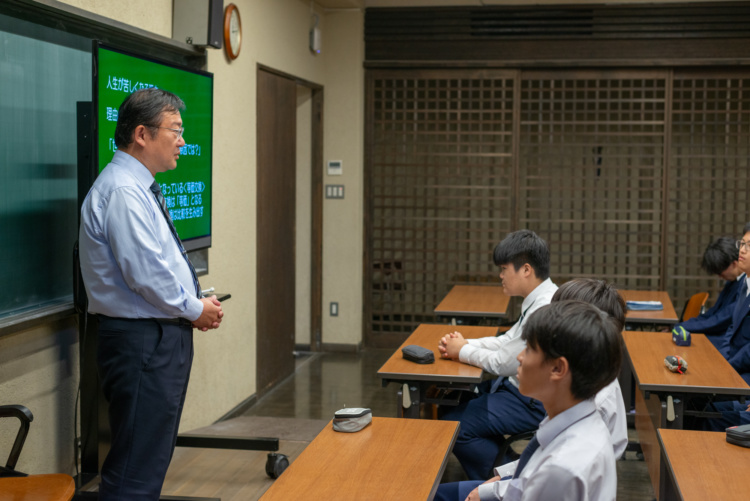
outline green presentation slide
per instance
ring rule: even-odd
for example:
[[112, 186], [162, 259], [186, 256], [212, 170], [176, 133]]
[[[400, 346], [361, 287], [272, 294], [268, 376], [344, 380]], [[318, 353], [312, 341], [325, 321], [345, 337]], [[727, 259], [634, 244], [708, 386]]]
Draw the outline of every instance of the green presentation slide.
[[186, 106], [181, 112], [183, 122], [185, 143], [183, 147], [175, 170], [157, 174], [156, 179], [160, 185], [177, 232], [189, 251], [197, 247], [189, 245], [191, 240], [203, 247], [210, 243], [211, 226], [212, 166], [212, 131], [213, 79], [212, 75], [132, 56], [100, 45], [98, 49], [96, 82], [97, 90], [98, 153], [99, 173], [108, 164], [116, 150], [114, 135], [119, 106], [130, 93], [143, 88], [155, 87], [172, 92], [182, 99]]

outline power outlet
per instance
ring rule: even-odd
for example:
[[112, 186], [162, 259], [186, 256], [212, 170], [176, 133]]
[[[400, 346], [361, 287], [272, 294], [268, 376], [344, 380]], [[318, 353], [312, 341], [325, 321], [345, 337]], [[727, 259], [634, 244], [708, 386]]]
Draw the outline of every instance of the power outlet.
[[339, 307], [338, 302], [331, 302], [329, 308], [330, 316], [338, 316], [339, 311]]

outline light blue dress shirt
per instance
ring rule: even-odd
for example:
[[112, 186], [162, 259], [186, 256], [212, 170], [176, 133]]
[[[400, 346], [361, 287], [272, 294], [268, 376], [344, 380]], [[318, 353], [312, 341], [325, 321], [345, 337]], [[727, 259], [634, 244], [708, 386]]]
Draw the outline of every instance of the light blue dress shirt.
[[203, 305], [197, 296], [190, 269], [150, 188], [154, 178], [145, 166], [129, 154], [118, 149], [112, 160], [97, 178], [82, 205], [79, 238], [81, 270], [88, 297], [90, 313], [125, 318], [184, 318], [194, 322], [203, 311]]
[[[540, 424], [536, 436], [540, 445], [517, 478], [479, 485], [478, 492], [480, 500], [527, 501], [616, 501], [617, 477], [614, 453], [609, 431], [597, 411], [594, 398], [580, 402], [551, 419], [547, 416]], [[517, 461], [495, 468], [495, 474], [502, 477], [512, 476], [517, 466]]]

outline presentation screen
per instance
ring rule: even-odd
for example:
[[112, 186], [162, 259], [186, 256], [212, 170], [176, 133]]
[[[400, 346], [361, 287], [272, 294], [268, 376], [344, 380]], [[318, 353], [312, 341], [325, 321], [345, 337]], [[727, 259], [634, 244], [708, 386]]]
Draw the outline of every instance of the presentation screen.
[[156, 87], [174, 93], [185, 102], [185, 109], [181, 111], [184, 130], [183, 138], [186, 144], [182, 147], [176, 169], [155, 175], [160, 185], [176, 229], [186, 249], [190, 251], [211, 246], [213, 83], [213, 74], [145, 57], [96, 43], [94, 49], [94, 99], [98, 166], [98, 173], [109, 163], [116, 150], [114, 135], [119, 106], [130, 93], [143, 88]]

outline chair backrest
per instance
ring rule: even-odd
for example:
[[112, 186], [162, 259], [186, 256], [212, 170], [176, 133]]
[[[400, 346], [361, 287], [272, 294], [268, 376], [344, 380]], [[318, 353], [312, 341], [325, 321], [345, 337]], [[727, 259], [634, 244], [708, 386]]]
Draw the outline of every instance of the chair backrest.
[[8, 457], [5, 467], [0, 466], [0, 473], [7, 473], [14, 470], [27, 436], [29, 430], [30, 424], [33, 420], [33, 415], [29, 409], [21, 405], [2, 405], [0, 408], [0, 418], [17, 418], [20, 422], [19, 429], [13, 446]]
[[70, 501], [75, 493], [75, 483], [72, 477], [66, 474], [52, 474], [30, 475], [16, 471], [15, 468], [29, 430], [30, 424], [33, 420], [33, 415], [29, 409], [21, 405], [0, 405], [0, 418], [17, 418], [20, 422], [19, 430], [5, 466], [0, 465], [0, 499], [4, 500], [9, 499], [16, 501]]
[[709, 296], [708, 292], [701, 292], [693, 295], [687, 302], [682, 315], [681, 321], [683, 322], [690, 319], [698, 316], [701, 312], [703, 307]]

